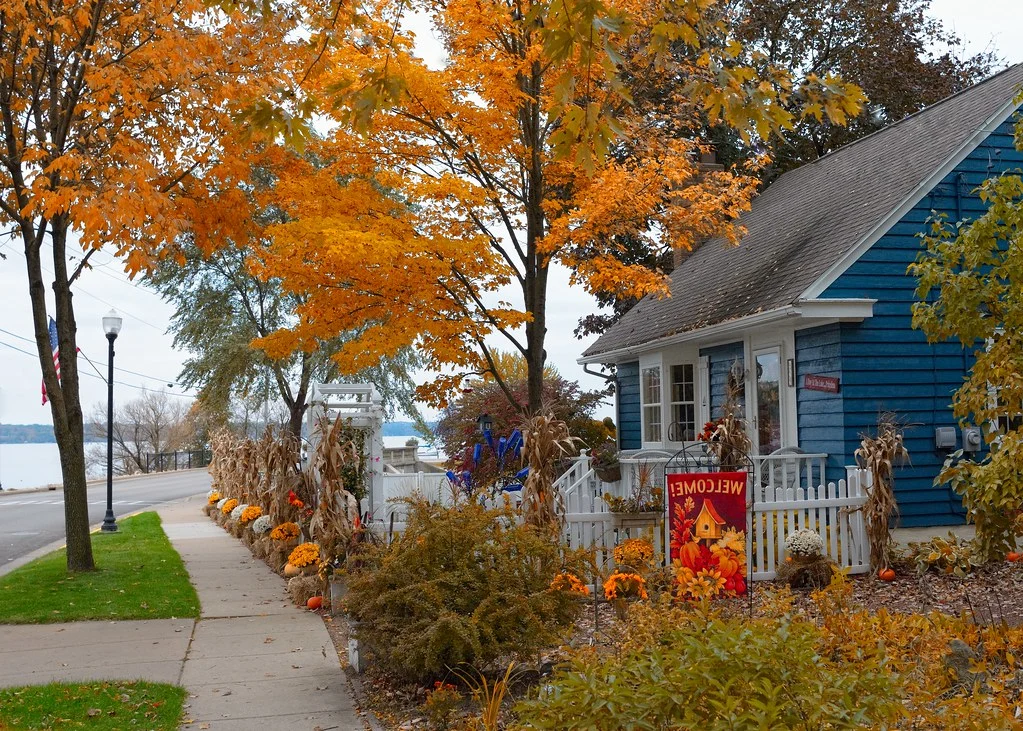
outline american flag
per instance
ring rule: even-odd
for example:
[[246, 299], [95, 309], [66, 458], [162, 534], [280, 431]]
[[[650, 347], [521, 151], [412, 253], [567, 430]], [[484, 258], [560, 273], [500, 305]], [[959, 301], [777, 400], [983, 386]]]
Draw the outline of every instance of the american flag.
[[[53, 360], [56, 371], [57, 378], [59, 383], [60, 377], [59, 346], [56, 321], [50, 316], [48, 330], [51, 347], [53, 355]], [[42, 393], [42, 404], [45, 405], [48, 400], [45, 382], [44, 378], [41, 389]]]

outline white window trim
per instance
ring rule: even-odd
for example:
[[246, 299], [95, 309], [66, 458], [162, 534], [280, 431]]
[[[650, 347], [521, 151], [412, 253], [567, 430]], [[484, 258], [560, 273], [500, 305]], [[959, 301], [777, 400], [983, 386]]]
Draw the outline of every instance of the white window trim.
[[710, 421], [710, 405], [709, 401], [710, 393], [710, 358], [707, 356], [699, 356], [697, 376], [698, 382], [697, 389], [698, 419], [698, 428]]
[[[996, 447], [1000, 444], [1002, 436], [1011, 428], [1011, 420], [1022, 418], [1023, 414], [1018, 413], [1013, 415], [1006, 411], [1002, 411], [993, 421], [989, 419], [984, 429], [992, 436], [991, 445]], [[1000, 408], [999, 401], [999, 388], [988, 383], [988, 404], [990, 409], [994, 410]], [[990, 349], [994, 342], [994, 338], [987, 338], [985, 342], [985, 350]], [[1004, 331], [1001, 326], [995, 329], [995, 335], [1001, 335]], [[1002, 424], [1003, 418], [1005, 422], [1005, 431], [1003, 431]]]
[[[639, 364], [640, 405], [641, 425], [641, 443], [644, 449], [655, 448], [660, 448], [664, 446], [664, 440], [666, 436], [664, 419], [665, 389], [663, 354], [659, 352], [640, 359]], [[661, 421], [661, 440], [654, 442], [647, 440], [647, 407], [656, 405], [645, 401], [644, 371], [652, 368], [658, 368], [660, 373], [660, 399], [658, 405], [660, 409]]]
[[693, 399], [692, 403], [694, 408], [694, 433], [699, 434], [702, 426], [707, 420], [701, 417], [706, 404], [706, 399], [701, 400], [702, 388], [702, 381], [704, 377], [704, 370], [708, 359], [700, 356], [697, 360], [685, 359], [671, 362], [666, 368], [667, 376], [664, 391], [666, 395], [664, 407], [662, 414], [662, 432], [664, 443], [673, 447], [681, 448], [694, 441], [676, 441], [669, 438], [670, 427], [674, 423], [672, 409], [675, 404], [691, 403], [689, 402], [676, 402], [672, 400], [672, 380], [671, 369], [676, 366], [685, 365], [693, 366]]

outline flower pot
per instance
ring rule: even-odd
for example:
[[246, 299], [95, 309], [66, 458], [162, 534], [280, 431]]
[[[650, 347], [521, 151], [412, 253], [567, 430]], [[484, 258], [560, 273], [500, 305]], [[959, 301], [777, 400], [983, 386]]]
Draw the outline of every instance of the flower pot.
[[621, 467], [620, 463], [616, 463], [608, 465], [593, 466], [593, 471], [603, 482], [612, 483], [620, 481], [622, 477]]
[[640, 528], [654, 526], [658, 525], [663, 516], [663, 512], [639, 512], [637, 513], [613, 513], [614, 527], [617, 529]]

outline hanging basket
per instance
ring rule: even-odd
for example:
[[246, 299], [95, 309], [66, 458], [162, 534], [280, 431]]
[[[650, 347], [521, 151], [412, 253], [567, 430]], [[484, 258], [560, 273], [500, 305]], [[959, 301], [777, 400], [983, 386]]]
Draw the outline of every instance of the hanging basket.
[[663, 517], [663, 512], [639, 512], [635, 513], [612, 513], [614, 522], [615, 529], [639, 528], [655, 526], [660, 522]]
[[593, 472], [604, 482], [609, 483], [619, 482], [622, 477], [621, 464], [617, 462], [607, 465], [593, 465]]

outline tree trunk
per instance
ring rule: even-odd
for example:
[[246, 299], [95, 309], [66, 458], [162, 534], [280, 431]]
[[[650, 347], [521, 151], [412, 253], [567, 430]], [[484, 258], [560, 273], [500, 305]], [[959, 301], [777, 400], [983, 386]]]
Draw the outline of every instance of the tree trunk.
[[304, 402], [301, 403], [297, 402], [290, 406], [289, 413], [289, 431], [294, 435], [296, 439], [301, 440], [302, 436], [302, 424], [304, 415], [306, 408]]
[[59, 218], [51, 221], [51, 238], [53, 247], [55, 318], [57, 328], [61, 377], [58, 382], [49, 339], [44, 280], [40, 261], [43, 228], [36, 234], [30, 222], [22, 221], [21, 228], [25, 248], [32, 313], [38, 354], [49, 401], [55, 437], [59, 451], [63, 481], [67, 567], [69, 571], [87, 571], [95, 568], [90, 537], [85, 462], [84, 423], [80, 401], [77, 362], [76, 327], [65, 255], [67, 223]]
[[525, 82], [528, 95], [522, 115], [523, 137], [527, 147], [532, 151], [526, 179], [527, 185], [525, 198], [527, 258], [523, 284], [525, 305], [532, 318], [525, 326], [526, 336], [527, 386], [527, 414], [536, 414], [543, 405], [543, 383], [546, 354], [545, 347], [546, 329], [546, 295], [549, 267], [546, 255], [538, 251], [538, 243], [545, 233], [543, 204], [544, 184], [541, 136], [542, 121], [540, 100], [542, 73], [539, 63], [533, 62], [530, 77]]

